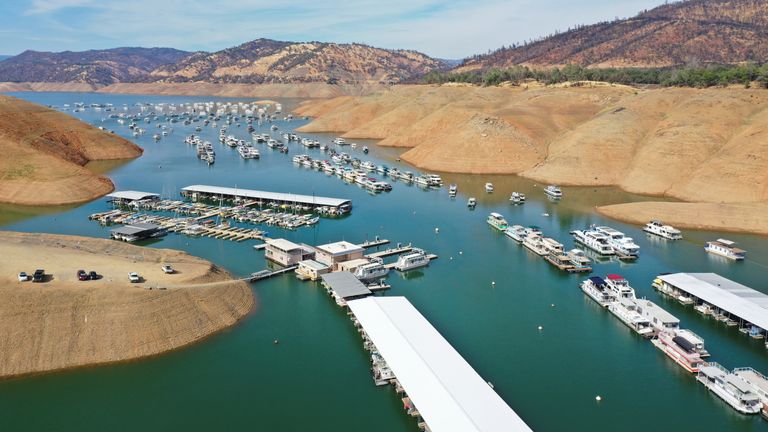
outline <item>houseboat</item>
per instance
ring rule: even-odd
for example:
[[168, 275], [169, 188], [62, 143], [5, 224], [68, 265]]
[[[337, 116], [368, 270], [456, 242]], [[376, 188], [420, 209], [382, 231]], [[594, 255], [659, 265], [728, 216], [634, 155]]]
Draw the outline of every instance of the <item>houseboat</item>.
[[734, 260], [744, 260], [746, 255], [746, 251], [736, 247], [735, 248], [736, 242], [724, 239], [717, 239], [719, 240], [706, 242], [705, 250], [710, 253], [726, 257], [726, 258]]
[[762, 404], [758, 395], [753, 391], [751, 386], [740, 376], [727, 370], [717, 363], [712, 362], [701, 365], [696, 379], [712, 392], [730, 405], [737, 411], [743, 414], [758, 414], [762, 408]]
[[563, 195], [561, 190], [559, 186], [553, 185], [549, 185], [544, 188], [544, 193], [553, 198], [558, 199], [562, 198]]
[[501, 214], [494, 212], [489, 215], [487, 219], [487, 223], [497, 230], [502, 231], [506, 230], [508, 227], [508, 223]]
[[523, 246], [532, 251], [538, 255], [543, 256], [548, 254], [548, 253], [544, 246], [544, 242], [542, 237], [540, 233], [531, 232], [523, 239]]
[[357, 268], [354, 274], [356, 278], [362, 281], [367, 281], [379, 279], [386, 277], [389, 271], [389, 269], [384, 265], [382, 260], [378, 259], [368, 264], [365, 264]]
[[669, 225], [664, 225], [661, 221], [653, 220], [648, 222], [642, 230], [646, 232], [652, 234], [671, 240], [681, 240], [683, 237], [681, 231]]
[[637, 258], [639, 255], [639, 246], [635, 244], [632, 238], [627, 236], [623, 233], [610, 227], [604, 226], [595, 226], [594, 230], [606, 236], [609, 244], [614, 250], [614, 253], [620, 257], [633, 258]]
[[582, 291], [600, 305], [607, 308], [611, 303], [616, 301], [615, 293], [608, 287], [604, 279], [597, 277], [590, 277], [582, 282], [580, 285]]
[[509, 201], [513, 204], [524, 204], [526, 198], [525, 194], [517, 192], [513, 192], [510, 197]]
[[417, 268], [423, 267], [429, 265], [429, 258], [424, 250], [414, 248], [411, 252], [400, 256], [394, 266], [395, 269], [402, 272]]
[[494, 186], [493, 184], [489, 182], [490, 183], [486, 183], [484, 187], [486, 192], [488, 193], [492, 193], [494, 190]]
[[631, 329], [640, 335], [647, 338], [653, 336], [653, 330], [648, 319], [643, 316], [638, 310], [638, 306], [634, 298], [624, 297], [621, 296], [616, 299], [618, 300], [608, 305], [608, 310], [612, 313]]
[[704, 363], [699, 354], [695, 351], [695, 347], [686, 339], [682, 337], [673, 335], [674, 333], [662, 331], [658, 334], [656, 338], [652, 339], [653, 345], [659, 349], [672, 359], [685, 370], [692, 373], [698, 373], [700, 366]]
[[592, 250], [600, 255], [607, 256], [616, 254], [613, 248], [608, 242], [608, 237], [594, 230], [575, 230], [571, 232], [576, 242], [577, 242]]
[[476, 198], [472, 197], [470, 197], [467, 202], [467, 207], [471, 209], [473, 209], [475, 208], [477, 203]]

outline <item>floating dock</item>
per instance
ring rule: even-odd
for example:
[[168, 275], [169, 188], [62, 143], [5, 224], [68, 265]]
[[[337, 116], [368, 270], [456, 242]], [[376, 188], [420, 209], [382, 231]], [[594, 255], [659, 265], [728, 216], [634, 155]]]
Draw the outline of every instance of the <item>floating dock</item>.
[[663, 293], [678, 298], [682, 295], [692, 298], [692, 303], [698, 305], [706, 303], [718, 311], [715, 316], [722, 321], [730, 320], [738, 323], [740, 327], [749, 327], [748, 332], [753, 338], [764, 338], [768, 329], [768, 295], [713, 273], [678, 273], [658, 276], [654, 282], [653, 287]]
[[405, 297], [367, 297], [346, 302], [355, 320], [361, 327], [366, 346], [372, 351], [372, 357], [381, 357], [386, 364], [374, 366], [379, 372], [378, 380], [384, 379], [402, 393], [404, 404], [410, 413], [424, 429], [433, 432], [532, 432], [531, 428], [510, 408], [492, 388]]
[[193, 199], [203, 199], [218, 200], [223, 199], [239, 201], [251, 201], [262, 204], [275, 203], [281, 205], [300, 205], [312, 210], [316, 210], [322, 207], [333, 210], [335, 214], [343, 214], [349, 212], [352, 207], [352, 201], [347, 199], [332, 198], [319, 196], [272, 192], [226, 187], [203, 185], [191, 185], [181, 189], [181, 195]]

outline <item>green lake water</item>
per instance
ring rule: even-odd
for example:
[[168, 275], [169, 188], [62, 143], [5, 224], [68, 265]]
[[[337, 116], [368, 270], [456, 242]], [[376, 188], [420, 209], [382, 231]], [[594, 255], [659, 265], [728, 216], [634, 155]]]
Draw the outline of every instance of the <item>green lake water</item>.
[[[392, 192], [376, 195], [323, 173], [293, 166], [290, 158], [297, 153], [322, 154], [293, 144], [288, 156], [261, 146], [262, 159], [243, 161], [235, 151], [217, 143], [218, 130], [204, 128], [203, 137], [216, 143], [217, 161], [211, 168], [196, 159], [193, 148], [182, 143], [193, 127], [175, 123], [172, 135], [154, 143], [154, 122], [145, 136], [130, 138], [127, 128], [90, 109], [76, 115], [86, 121], [113, 129], [146, 149], [142, 158], [113, 166], [102, 165], [120, 190], [144, 190], [175, 199], [181, 186], [207, 184], [352, 199], [354, 207], [350, 218], [321, 220], [315, 227], [290, 231], [265, 226], [270, 236], [317, 244], [344, 239], [358, 243], [377, 235], [395, 242], [412, 243], [440, 256], [425, 269], [388, 276], [393, 288], [384, 295], [405, 295], [535, 431], [768, 431], [768, 421], [737, 414], [662, 353], [584, 295], [577, 286], [585, 276], [563, 274], [485, 224], [489, 211], [501, 212], [512, 224], [539, 225], [545, 233], [573, 247], [569, 231], [595, 223], [606, 223], [634, 237], [642, 250], [637, 263], [596, 263], [594, 274], [618, 273], [626, 277], [640, 295], [659, 303], [706, 340], [712, 359], [728, 367], [751, 366], [768, 374], [768, 352], [762, 344], [657, 294], [649, 284], [661, 272], [715, 272], [762, 291], [767, 291], [768, 244], [765, 237], [686, 231], [685, 240], [674, 243], [647, 237], [638, 227], [607, 220], [591, 211], [595, 205], [646, 199], [611, 188], [565, 188], [561, 203], [547, 201], [538, 184], [518, 177], [442, 175], [446, 183], [458, 183], [459, 197], [450, 200], [446, 188], [427, 191], [395, 182]], [[202, 342], [165, 355], [122, 364], [79, 369], [0, 382], [0, 431], [246, 430], [269, 431], [417, 431], [416, 422], [405, 414], [393, 388], [374, 386], [361, 340], [344, 312], [317, 286], [286, 275], [252, 284], [258, 304], [251, 315], [237, 325]], [[86, 219], [89, 214], [110, 208], [104, 198], [86, 205], [47, 209], [0, 206], [2, 229], [108, 237], [108, 229]], [[252, 250], [253, 242], [240, 243], [170, 234], [150, 247], [177, 248], [210, 260], [240, 276], [265, 268], [263, 253]], [[216, 100], [211, 98], [60, 93], [18, 93], [18, 97], [55, 107], [76, 102], [122, 104]], [[750, 261], [736, 264], [704, 253], [703, 241], [723, 236], [738, 241], [749, 253]], [[359, 149], [345, 149], [355, 156], [398, 167], [397, 151], [378, 148], [370, 141], [371, 153], [364, 157]], [[507, 200], [513, 190], [527, 193], [528, 203], [513, 207]], [[477, 196], [479, 204], [473, 212], [466, 208], [467, 196]], [[482, 189], [486, 181], [494, 182], [497, 192], [488, 196]], [[245, 122], [241, 128], [231, 127], [229, 132], [246, 139]], [[279, 122], [281, 129], [298, 127], [306, 121]], [[332, 135], [305, 134], [328, 142]], [[283, 100], [286, 109], [298, 101]]]

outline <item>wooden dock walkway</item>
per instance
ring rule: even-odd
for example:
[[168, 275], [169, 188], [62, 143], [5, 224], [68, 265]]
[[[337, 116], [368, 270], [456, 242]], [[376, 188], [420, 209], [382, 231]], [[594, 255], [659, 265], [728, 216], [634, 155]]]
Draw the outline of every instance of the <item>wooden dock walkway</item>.
[[414, 248], [410, 245], [403, 246], [396, 248], [392, 248], [381, 251], [371, 253], [366, 255], [367, 258], [382, 258], [400, 254], [407, 252], [409, 252]]
[[271, 277], [293, 271], [298, 268], [297, 264], [292, 266], [286, 267], [280, 269], [274, 270], [264, 270], [257, 272], [253, 273], [248, 277], [243, 279], [252, 282], [253, 282]]
[[377, 240], [370, 241], [366, 240], [365, 242], [358, 245], [360, 247], [364, 248], [364, 249], [376, 247], [391, 243], [390, 242], [390, 240], [386, 239], [375, 239]]

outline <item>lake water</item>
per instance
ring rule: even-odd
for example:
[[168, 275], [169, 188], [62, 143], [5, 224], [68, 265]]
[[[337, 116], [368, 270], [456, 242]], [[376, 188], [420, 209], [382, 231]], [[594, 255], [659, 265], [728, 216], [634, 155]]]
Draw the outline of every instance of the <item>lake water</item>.
[[[377, 236], [422, 247], [441, 257], [422, 270], [388, 276], [393, 288], [384, 295], [405, 295], [534, 430], [647, 431], [768, 431], [768, 424], [759, 418], [739, 415], [648, 342], [640, 338], [582, 293], [577, 284], [586, 276], [564, 274], [485, 224], [489, 211], [501, 212], [512, 224], [539, 225], [547, 235], [573, 246], [569, 231], [595, 223], [606, 223], [634, 237], [641, 247], [641, 259], [631, 264], [613, 262], [595, 265], [594, 275], [624, 274], [639, 294], [662, 305], [682, 320], [682, 324], [705, 338], [712, 359], [728, 367], [751, 366], [768, 373], [768, 353], [762, 344], [674, 302], [661, 298], [649, 285], [662, 272], [715, 272], [765, 292], [768, 251], [765, 237], [727, 234], [749, 251], [750, 261], [735, 264], [704, 253], [703, 242], [726, 234], [687, 231], [683, 241], [672, 243], [646, 237], [639, 227], [607, 220], [592, 212], [594, 205], [644, 199], [612, 188], [565, 188], [562, 203], [548, 201], [536, 183], [515, 177], [443, 175], [446, 184], [458, 183], [460, 196], [450, 200], [446, 188], [427, 191], [395, 181], [393, 191], [375, 196], [331, 176], [292, 165], [291, 156], [301, 152], [320, 156], [319, 150], [306, 151], [294, 143], [288, 156], [261, 146], [262, 159], [243, 161], [234, 150], [217, 144], [218, 130], [204, 129], [203, 137], [216, 143], [217, 159], [212, 168], [197, 160], [193, 148], [182, 143], [193, 127], [175, 123], [172, 135], [154, 143], [153, 130], [134, 140], [145, 149], [144, 157], [116, 166], [103, 166], [120, 190], [144, 190], [176, 198], [181, 186], [206, 184], [353, 199], [352, 216], [341, 219], [323, 219], [317, 226], [290, 231], [267, 226], [270, 236], [316, 244], [344, 239], [358, 243]], [[287, 275], [253, 284], [258, 306], [243, 322], [203, 342], [162, 356], [122, 364], [80, 369], [0, 382], [0, 430], [169, 430], [352, 431], [417, 431], [415, 421], [406, 415], [392, 387], [375, 387], [359, 336], [344, 313], [318, 286]], [[108, 237], [108, 229], [87, 220], [87, 215], [110, 208], [104, 198], [84, 205], [42, 210], [10, 206], [0, 207], [2, 229]], [[262, 252], [253, 251], [253, 242], [240, 243], [170, 234], [151, 247], [176, 248], [206, 258], [241, 276], [266, 267]], [[212, 98], [58, 93], [22, 93], [14, 95], [42, 104], [58, 106], [73, 102], [122, 104], [216, 100]], [[359, 145], [352, 155], [397, 167], [397, 151], [368, 144], [372, 152], [364, 158]], [[76, 116], [129, 137], [127, 127], [100, 120], [107, 115], [87, 110]], [[525, 192], [529, 201], [523, 206], [512, 207], [507, 200], [513, 190]], [[497, 192], [488, 196], [482, 189], [486, 181], [494, 182]], [[479, 198], [476, 211], [466, 209], [467, 196]], [[305, 124], [305, 120], [279, 124], [282, 130]], [[245, 124], [229, 132], [246, 139]], [[304, 134], [328, 142], [332, 135]], [[285, 109], [298, 101], [282, 100]]]

